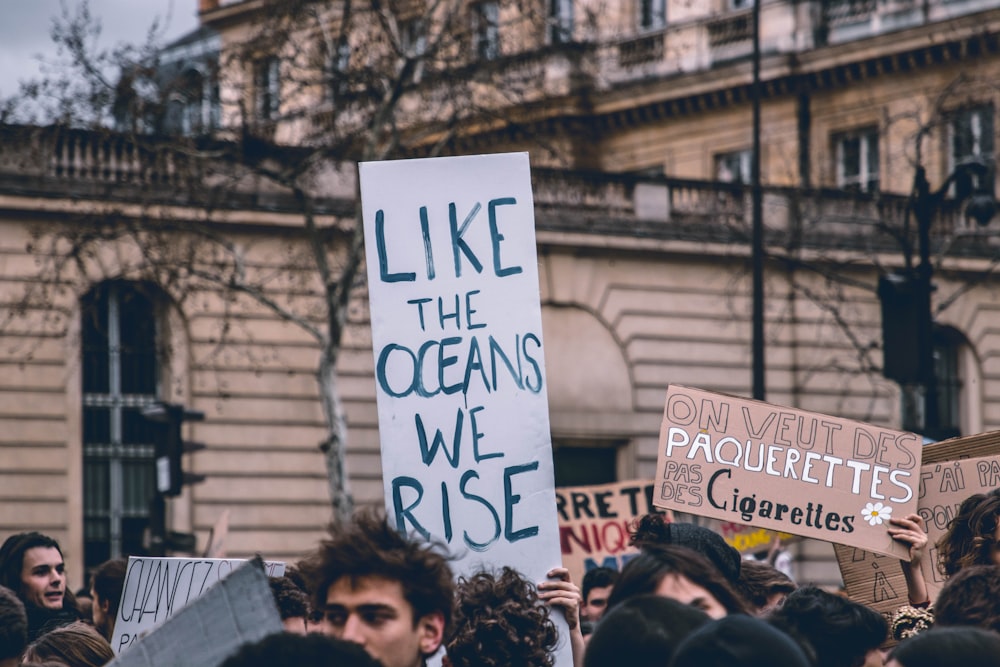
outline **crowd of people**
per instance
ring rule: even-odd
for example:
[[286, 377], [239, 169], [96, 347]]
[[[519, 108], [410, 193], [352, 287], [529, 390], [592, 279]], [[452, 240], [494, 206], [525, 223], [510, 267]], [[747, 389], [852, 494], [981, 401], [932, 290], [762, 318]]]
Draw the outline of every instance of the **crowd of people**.
[[[553, 568], [544, 581], [534, 582], [508, 566], [456, 577], [451, 559], [439, 545], [399, 533], [379, 514], [363, 511], [347, 524], [335, 524], [316, 550], [269, 581], [284, 631], [241, 646], [221, 667], [320, 667], [423, 667], [433, 655], [446, 667], [553, 667], [555, 647], [568, 644], [575, 667], [693, 667], [777, 665], [792, 667], [900, 667], [1000, 665], [1000, 491], [966, 499], [936, 547], [935, 563], [928, 560], [929, 547], [922, 520], [916, 515], [892, 519], [887, 532], [910, 549], [904, 569], [910, 601], [890, 619], [846, 595], [798, 583], [768, 560], [746, 560], [712, 530], [695, 524], [669, 521], [662, 514], [649, 514], [632, 523], [631, 540], [639, 552], [618, 571], [600, 567], [588, 571], [578, 586], [563, 567]], [[108, 561], [90, 573], [88, 588], [74, 595], [68, 590], [63, 554], [56, 540], [35, 531], [9, 536], [0, 548], [0, 667], [98, 667], [115, 658], [110, 644], [128, 563], [120, 559]], [[923, 576], [926, 567], [938, 567], [948, 580], [932, 603]]]

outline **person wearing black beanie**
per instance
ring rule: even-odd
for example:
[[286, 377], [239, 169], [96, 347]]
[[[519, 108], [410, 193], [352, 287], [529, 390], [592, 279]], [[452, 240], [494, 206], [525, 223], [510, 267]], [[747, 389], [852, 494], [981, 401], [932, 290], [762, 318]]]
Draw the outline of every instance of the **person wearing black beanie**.
[[950, 627], [933, 628], [905, 640], [896, 646], [887, 656], [886, 667], [938, 667], [950, 665], [965, 667], [994, 667], [1000, 663], [1000, 634], [980, 628], [965, 626]]
[[631, 667], [663, 667], [681, 642], [695, 630], [709, 623], [711, 618], [701, 610], [673, 599], [651, 594], [635, 596], [624, 601], [606, 614], [597, 625], [587, 646], [584, 658], [584, 667], [616, 667], [626, 663]]
[[718, 533], [699, 525], [683, 522], [671, 522], [663, 514], [647, 514], [634, 521], [632, 526], [630, 543], [640, 549], [650, 546], [657, 546], [666, 544], [686, 547], [703, 555], [714, 565], [730, 584], [735, 584], [739, 580], [742, 558], [739, 552], [727, 543]]
[[801, 648], [792, 638], [758, 618], [744, 615], [731, 615], [699, 628], [688, 636], [677, 648], [672, 660], [668, 663], [670, 667], [731, 667], [735, 665], [742, 667], [810, 667], [810, 662]]

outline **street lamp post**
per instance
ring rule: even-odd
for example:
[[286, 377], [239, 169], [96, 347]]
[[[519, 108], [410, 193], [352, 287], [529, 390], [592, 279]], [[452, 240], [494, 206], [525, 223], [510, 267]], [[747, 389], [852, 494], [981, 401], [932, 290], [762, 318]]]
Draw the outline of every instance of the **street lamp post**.
[[[913, 268], [910, 251], [906, 253], [905, 273], [881, 277], [879, 288], [883, 318], [884, 376], [900, 383], [905, 389], [917, 384], [923, 388], [923, 419], [918, 419], [911, 410], [904, 410], [904, 429], [918, 432], [931, 439], [940, 439], [942, 430], [934, 338], [934, 317], [931, 296], [935, 288], [933, 281], [934, 268], [931, 259], [931, 230], [933, 222], [953, 184], [958, 178], [975, 175], [979, 185], [967, 200], [965, 215], [981, 226], [988, 225], [997, 208], [992, 193], [993, 170], [982, 161], [961, 162], [936, 191], [931, 191], [924, 166], [917, 166], [909, 207], [917, 224], [919, 264]], [[905, 337], [911, 336], [914, 328], [916, 332], [916, 348], [906, 344]], [[915, 360], [909, 356], [914, 351]]]

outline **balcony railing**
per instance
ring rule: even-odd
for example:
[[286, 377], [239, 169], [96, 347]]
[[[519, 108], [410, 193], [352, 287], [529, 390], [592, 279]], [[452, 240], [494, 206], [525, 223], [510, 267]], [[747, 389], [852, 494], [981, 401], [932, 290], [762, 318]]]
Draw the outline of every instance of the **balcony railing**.
[[[672, 178], [654, 178], [535, 169], [532, 174], [538, 227], [555, 231], [603, 233], [616, 235], [739, 244], [749, 243], [751, 224], [751, 199], [748, 185]], [[869, 252], [898, 252], [900, 248], [894, 236], [902, 233], [909, 200], [905, 195], [852, 193], [838, 190], [765, 187], [763, 193], [764, 219], [768, 244], [783, 245], [794, 241], [808, 248], [844, 248]], [[970, 229], [957, 203], [948, 202], [939, 212], [932, 232], [955, 239], [961, 237]], [[956, 251], [975, 255], [975, 239], [969, 235], [969, 243], [955, 245]]]
[[838, 43], [919, 25], [925, 22], [924, 8], [925, 0], [833, 0], [823, 3], [823, 23], [828, 43]]
[[[136, 199], [136, 203], [157, 201], [209, 206], [293, 211], [297, 200], [272, 188], [266, 191], [246, 180], [242, 189], [234, 179], [220, 180], [220, 174], [232, 173], [233, 163], [213, 164], [151, 141], [148, 148], [114, 134], [46, 128], [14, 128], [0, 127], [0, 188], [7, 192], [31, 192], [38, 196]], [[653, 237], [721, 243], [746, 244], [749, 240], [751, 202], [749, 187], [738, 183], [535, 168], [532, 174], [537, 223], [540, 229], [631, 237]], [[889, 230], [901, 234], [908, 204], [907, 196], [768, 186], [763, 189], [764, 220], [769, 242], [782, 245], [795, 238], [805, 246], [862, 248], [868, 251], [898, 249]], [[934, 233], [960, 237], [970, 229], [957, 202], [945, 201], [934, 224]], [[321, 205], [322, 209], [350, 215], [355, 203], [333, 192]], [[956, 251], [975, 254], [973, 234], [967, 248]]]

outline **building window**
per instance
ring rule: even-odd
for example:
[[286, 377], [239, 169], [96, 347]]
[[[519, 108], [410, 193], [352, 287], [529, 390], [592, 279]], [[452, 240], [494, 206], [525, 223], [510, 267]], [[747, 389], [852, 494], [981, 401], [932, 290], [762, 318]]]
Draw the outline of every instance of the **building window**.
[[715, 178], [720, 181], [725, 182], [749, 184], [752, 178], [751, 169], [752, 150], [742, 150], [715, 155]]
[[642, 30], [655, 30], [663, 28], [666, 23], [666, 4], [665, 0], [639, 0], [639, 25]]
[[328, 91], [330, 101], [335, 101], [342, 96], [349, 90], [348, 81], [348, 69], [350, 65], [351, 48], [349, 43], [346, 40], [336, 46], [334, 52], [331, 56], [329, 62], [330, 69]]
[[81, 302], [82, 383], [83, 387], [83, 506], [85, 567], [89, 568], [111, 558], [142, 553], [143, 534], [148, 525], [149, 507], [156, 490], [154, 446], [148, 424], [140, 409], [157, 401], [159, 378], [159, 360], [154, 303], [134, 283], [110, 282], [101, 285], [86, 295]]
[[499, 34], [499, 4], [493, 0], [476, 4], [473, 8], [473, 35], [475, 52], [480, 60], [491, 60], [496, 58], [500, 55]]
[[267, 58], [255, 63], [254, 77], [255, 108], [258, 120], [273, 120], [278, 117], [280, 102], [280, 64], [278, 58]]
[[617, 457], [619, 449], [627, 443], [623, 441], [582, 441], [553, 439], [553, 458], [555, 485], [559, 487], [572, 486], [582, 486], [618, 482], [617, 469]]
[[[994, 114], [992, 106], [987, 105], [958, 111], [952, 115], [948, 126], [950, 147], [949, 156], [950, 161], [949, 169], [954, 170], [959, 164], [973, 160], [983, 160], [992, 166], [994, 151]], [[980, 186], [978, 175], [965, 171], [956, 178], [954, 190], [955, 196], [961, 198], [968, 196]]]
[[937, 381], [939, 431], [934, 435], [937, 440], [961, 436], [961, 401], [963, 385], [960, 368], [960, 355], [965, 341], [958, 332], [948, 328], [935, 329], [934, 338], [934, 370]]
[[842, 189], [869, 192], [877, 191], [879, 187], [879, 162], [878, 131], [874, 128], [866, 128], [861, 130], [839, 134], [834, 137], [837, 186]]
[[734, 11], [746, 9], [751, 8], [756, 0], [729, 0], [729, 8]]
[[548, 39], [550, 43], [555, 44], [567, 43], [572, 41], [573, 29], [573, 5], [572, 0], [548, 0]]
[[175, 85], [175, 90], [167, 105], [164, 127], [165, 132], [172, 135], [193, 136], [207, 133], [219, 127], [220, 106], [218, 80], [213, 76], [205, 76], [196, 69], [188, 69], [181, 75]]

